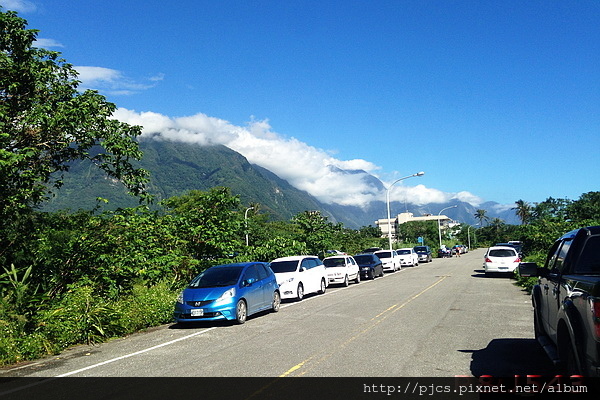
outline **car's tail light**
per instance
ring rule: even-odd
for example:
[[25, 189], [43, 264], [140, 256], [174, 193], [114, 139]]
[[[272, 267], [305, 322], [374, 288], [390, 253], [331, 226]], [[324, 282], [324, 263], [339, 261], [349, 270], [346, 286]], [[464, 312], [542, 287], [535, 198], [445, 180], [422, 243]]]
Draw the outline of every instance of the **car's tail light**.
[[514, 261], [514, 262], [519, 263], [521, 262], [521, 259], [517, 257]]
[[492, 262], [490, 258], [489, 260], [489, 257], [486, 257], [485, 260], [486, 263], [491, 263]]
[[600, 299], [598, 298], [591, 298], [590, 301], [593, 323], [593, 329], [596, 339], [596, 340], [600, 340]]

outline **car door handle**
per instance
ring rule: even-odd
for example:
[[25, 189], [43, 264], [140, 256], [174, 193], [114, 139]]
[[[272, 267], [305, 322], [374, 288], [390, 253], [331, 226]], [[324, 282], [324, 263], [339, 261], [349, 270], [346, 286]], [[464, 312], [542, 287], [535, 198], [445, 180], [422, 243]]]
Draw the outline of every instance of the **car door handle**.
[[553, 297], [557, 298], [558, 296], [559, 291], [558, 287], [554, 286], [552, 289], [552, 293]]
[[544, 291], [547, 296], [549, 290], [549, 286], [547, 284], [545, 285], [544, 286]]

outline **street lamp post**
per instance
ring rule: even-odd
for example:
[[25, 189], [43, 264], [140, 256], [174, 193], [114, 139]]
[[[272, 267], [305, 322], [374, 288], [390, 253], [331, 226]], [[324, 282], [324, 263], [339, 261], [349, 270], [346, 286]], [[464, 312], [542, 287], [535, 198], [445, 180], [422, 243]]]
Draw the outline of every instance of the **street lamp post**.
[[440, 250], [442, 246], [441, 231], [440, 217], [442, 212], [448, 209], [458, 207], [458, 205], [453, 205], [455, 206], [450, 206], [442, 209], [438, 214], [438, 226], [439, 244], [439, 248]]
[[423, 173], [422, 171], [399, 179], [398, 179], [391, 184], [386, 190], [387, 217], [388, 223], [388, 235], [389, 247], [390, 253], [392, 250], [392, 245], [391, 226], [390, 203], [389, 197], [389, 193], [392, 187], [397, 183], [401, 181], [412, 177], [423, 176], [424, 172]]
[[246, 209], [244, 217], [245, 227], [245, 236], [246, 246], [250, 245], [249, 244], [248, 232], [247, 217], [248, 211], [249, 211], [255, 208], [254, 207], [250, 207]]
[[[469, 224], [468, 229], [468, 246], [469, 250], [471, 249], [471, 245], [470, 230], [471, 226]], [[479, 225], [479, 223], [475, 224], [478, 225]]]

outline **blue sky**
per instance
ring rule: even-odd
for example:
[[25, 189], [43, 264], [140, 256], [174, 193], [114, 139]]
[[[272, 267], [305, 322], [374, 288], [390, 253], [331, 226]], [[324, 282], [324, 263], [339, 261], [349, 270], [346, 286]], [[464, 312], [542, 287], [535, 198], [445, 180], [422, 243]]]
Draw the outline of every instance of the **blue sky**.
[[145, 126], [144, 135], [202, 143], [223, 143], [325, 201], [359, 205], [374, 199], [384, 200], [355, 176], [343, 175], [331, 168], [363, 169], [386, 182], [424, 170], [425, 176], [404, 180], [391, 191], [393, 199], [418, 203], [440, 203], [456, 198], [476, 204], [489, 200], [508, 205], [519, 199], [536, 203], [549, 197], [576, 199], [583, 193], [600, 190], [596, 180], [600, 175], [600, 2], [596, 1], [315, 1], [217, 1], [183, 0], [173, 3], [151, 0], [140, 2], [109, 1], [0, 0], [4, 9], [14, 9], [29, 22], [29, 28], [40, 30], [38, 46], [58, 51], [81, 73], [82, 86], [97, 89], [120, 108], [116, 118]]

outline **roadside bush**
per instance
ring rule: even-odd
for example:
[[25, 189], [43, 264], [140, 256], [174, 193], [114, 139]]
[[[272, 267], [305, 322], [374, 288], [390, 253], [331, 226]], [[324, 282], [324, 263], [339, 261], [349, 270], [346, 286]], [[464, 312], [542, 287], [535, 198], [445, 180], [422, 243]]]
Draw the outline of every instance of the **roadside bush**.
[[[524, 288], [529, 295], [533, 287], [537, 282], [537, 277], [522, 277], [519, 273], [517, 268], [514, 273], [514, 276], [516, 280], [516, 284]], [[539, 266], [543, 266], [545, 261], [546, 253], [542, 251], [537, 251], [527, 255], [523, 261], [530, 262], [536, 262]]]
[[109, 301], [98, 295], [95, 289], [91, 286], [79, 286], [73, 285], [53, 307], [42, 312], [38, 321], [38, 330], [59, 348], [63, 349], [73, 344], [84, 343], [90, 344], [99, 342], [123, 331], [123, 327], [119, 326], [115, 309]]
[[133, 289], [132, 294], [121, 299], [115, 304], [115, 309], [118, 316], [117, 326], [122, 327], [124, 331], [120, 333], [132, 333], [139, 330], [168, 323], [173, 320], [173, 306], [180, 289], [174, 289], [170, 285], [163, 281], [152, 287], [147, 287], [143, 285], [135, 285]]

